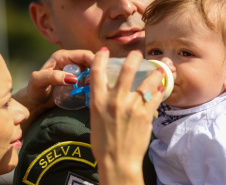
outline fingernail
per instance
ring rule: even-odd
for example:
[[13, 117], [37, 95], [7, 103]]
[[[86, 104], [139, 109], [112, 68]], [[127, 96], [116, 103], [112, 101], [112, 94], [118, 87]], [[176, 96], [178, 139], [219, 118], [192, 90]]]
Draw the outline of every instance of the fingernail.
[[137, 49], [136, 51], [140, 52], [143, 56], [143, 52], [141, 50]]
[[68, 74], [66, 74], [64, 78], [64, 82], [68, 84], [73, 84], [77, 83], [78, 78], [76, 76]]
[[102, 51], [108, 51], [108, 48], [107, 47], [103, 47], [99, 50]]
[[164, 72], [163, 68], [158, 68], [157, 70], [163, 74]]
[[164, 89], [164, 86], [159, 86], [158, 91], [162, 93], [163, 93]]

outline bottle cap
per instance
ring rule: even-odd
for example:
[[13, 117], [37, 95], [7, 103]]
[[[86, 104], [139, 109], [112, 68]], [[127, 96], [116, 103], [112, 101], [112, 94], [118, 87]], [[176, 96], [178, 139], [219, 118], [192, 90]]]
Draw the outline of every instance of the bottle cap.
[[156, 60], [147, 60], [150, 62], [154, 65], [155, 65], [156, 68], [160, 68], [159, 67], [163, 68], [165, 76], [162, 81], [162, 85], [164, 86], [164, 94], [163, 101], [167, 99], [169, 97], [173, 90], [174, 86], [174, 80], [173, 75], [171, 71], [167, 65], [160, 61]]
[[[69, 85], [67, 86], [55, 86], [53, 93], [53, 98], [56, 105], [64, 109], [71, 110], [76, 110], [85, 107], [85, 104], [86, 96], [83, 94], [82, 93], [76, 96], [74, 96], [70, 93], [74, 90], [74, 86], [73, 85]], [[76, 76], [77, 76], [82, 73], [79, 66], [75, 64], [69, 64], [64, 67], [63, 71], [68, 72]], [[83, 83], [84, 78], [80, 80], [81, 86], [85, 85]], [[75, 83], [78, 84], [78, 83], [79, 82]]]

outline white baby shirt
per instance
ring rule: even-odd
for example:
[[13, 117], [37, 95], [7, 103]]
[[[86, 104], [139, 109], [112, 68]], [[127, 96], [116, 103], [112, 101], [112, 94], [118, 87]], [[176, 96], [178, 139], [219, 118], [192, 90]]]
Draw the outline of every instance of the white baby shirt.
[[183, 117], [169, 124], [165, 124], [167, 117], [160, 117], [153, 122], [153, 133], [157, 138], [150, 144], [149, 151], [149, 155], [155, 167], [158, 178], [158, 184], [175, 185], [181, 184], [186, 185], [192, 184], [193, 185], [222, 185], [226, 184], [226, 93], [223, 94], [211, 101], [203, 105], [187, 109], [175, 109], [164, 112], [168, 115], [173, 116], [181, 116]]

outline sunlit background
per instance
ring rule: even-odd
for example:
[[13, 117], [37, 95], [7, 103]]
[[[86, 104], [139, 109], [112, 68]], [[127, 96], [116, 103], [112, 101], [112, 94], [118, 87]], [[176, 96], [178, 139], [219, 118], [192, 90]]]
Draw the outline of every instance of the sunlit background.
[[[27, 0], [0, 0], [0, 53], [4, 58], [12, 75], [13, 81], [13, 92], [15, 92], [26, 85], [30, 77], [32, 71], [39, 70], [44, 63], [50, 56], [52, 53], [58, 49], [58, 47], [50, 43], [42, 37], [40, 33], [36, 29], [29, 15], [28, 6], [29, 6]], [[13, 180], [13, 172], [7, 174], [0, 177], [0, 185], [11, 185]]]
[[30, 77], [32, 71], [39, 70], [44, 63], [50, 56], [52, 53], [58, 49], [57, 46], [53, 45], [43, 38], [34, 25], [29, 15], [28, 7], [29, 7], [27, 0], [0, 0], [0, 52], [6, 61], [13, 78], [13, 90], [14, 92], [26, 85]]

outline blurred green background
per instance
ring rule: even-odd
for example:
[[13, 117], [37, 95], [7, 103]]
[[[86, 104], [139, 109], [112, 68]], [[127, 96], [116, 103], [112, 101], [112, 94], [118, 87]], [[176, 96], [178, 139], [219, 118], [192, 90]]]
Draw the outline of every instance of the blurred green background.
[[13, 90], [14, 92], [26, 85], [30, 77], [32, 71], [39, 70], [44, 63], [50, 56], [50, 55], [59, 48], [57, 46], [52, 44], [46, 40], [42, 36], [38, 31], [30, 18], [28, 8], [29, 6], [27, 0], [0, 0], [0, 52], [3, 56], [6, 61], [13, 78]]

